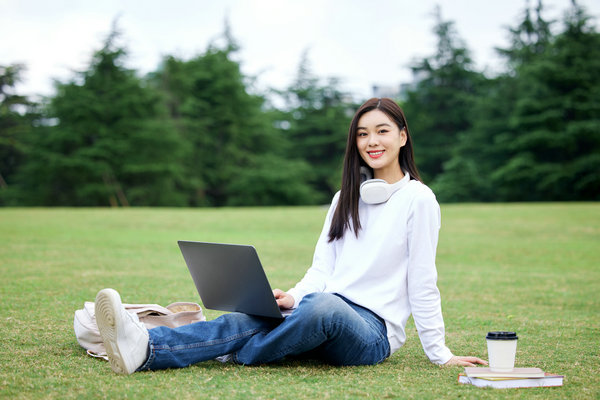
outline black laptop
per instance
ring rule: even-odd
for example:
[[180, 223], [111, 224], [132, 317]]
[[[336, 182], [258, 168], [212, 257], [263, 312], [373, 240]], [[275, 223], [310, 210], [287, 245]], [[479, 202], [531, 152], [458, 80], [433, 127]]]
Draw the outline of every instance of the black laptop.
[[276, 302], [255, 248], [249, 245], [244, 245], [213, 243], [189, 241], [178, 241], [179, 246], [202, 301], [206, 308], [281, 319], [290, 314], [292, 310], [280, 310]]

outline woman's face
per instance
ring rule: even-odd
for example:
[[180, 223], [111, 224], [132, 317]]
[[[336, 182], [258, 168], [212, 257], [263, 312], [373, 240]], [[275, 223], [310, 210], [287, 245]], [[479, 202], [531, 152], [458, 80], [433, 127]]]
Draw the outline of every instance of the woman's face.
[[400, 130], [397, 124], [384, 113], [377, 108], [362, 115], [358, 122], [356, 142], [359, 153], [368, 166], [372, 168], [374, 172], [374, 178], [386, 180], [389, 183], [394, 183], [404, 177], [399, 164], [399, 154], [400, 150], [406, 143], [407, 137], [405, 129]]

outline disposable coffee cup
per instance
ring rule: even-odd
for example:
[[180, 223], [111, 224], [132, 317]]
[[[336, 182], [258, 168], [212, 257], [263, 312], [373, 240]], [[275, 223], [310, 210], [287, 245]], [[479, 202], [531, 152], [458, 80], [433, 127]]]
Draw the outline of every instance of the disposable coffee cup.
[[498, 332], [488, 332], [486, 337], [488, 350], [489, 364], [490, 370], [493, 372], [511, 372], [514, 368], [517, 344], [518, 337], [515, 332], [496, 331]]

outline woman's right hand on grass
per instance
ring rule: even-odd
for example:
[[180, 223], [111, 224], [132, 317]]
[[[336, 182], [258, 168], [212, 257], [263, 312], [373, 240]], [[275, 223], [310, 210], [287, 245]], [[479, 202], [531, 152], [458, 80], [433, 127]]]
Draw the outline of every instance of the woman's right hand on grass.
[[477, 357], [465, 356], [453, 356], [449, 361], [443, 364], [447, 366], [454, 365], [469, 367], [473, 367], [477, 364], [488, 365], [488, 362]]

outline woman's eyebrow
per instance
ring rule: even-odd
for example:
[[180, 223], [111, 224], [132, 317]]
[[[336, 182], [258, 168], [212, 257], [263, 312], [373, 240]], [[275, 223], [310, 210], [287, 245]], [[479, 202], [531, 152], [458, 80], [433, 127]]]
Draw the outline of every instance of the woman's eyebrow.
[[[391, 127], [391, 125], [387, 123], [382, 123], [377, 125], [376, 124], [376, 128], [378, 128], [382, 126], [386, 126]], [[368, 129], [365, 127], [359, 127], [361, 126], [357, 127], [357, 130], [362, 129]]]

